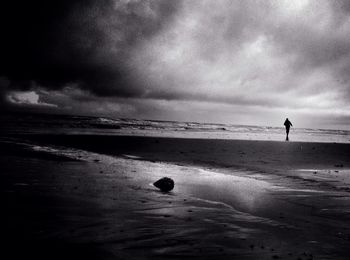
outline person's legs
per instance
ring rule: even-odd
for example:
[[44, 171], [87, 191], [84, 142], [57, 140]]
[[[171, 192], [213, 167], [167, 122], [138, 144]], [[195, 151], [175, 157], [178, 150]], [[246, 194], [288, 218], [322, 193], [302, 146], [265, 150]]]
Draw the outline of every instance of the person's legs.
[[289, 127], [286, 127], [286, 141], [289, 141]]

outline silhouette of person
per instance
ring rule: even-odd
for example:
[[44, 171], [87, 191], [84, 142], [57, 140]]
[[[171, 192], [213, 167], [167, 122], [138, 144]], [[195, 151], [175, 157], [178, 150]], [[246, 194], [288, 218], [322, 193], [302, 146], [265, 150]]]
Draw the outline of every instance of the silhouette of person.
[[286, 129], [286, 141], [289, 141], [289, 131], [291, 126], [293, 126], [291, 122], [290, 122], [288, 118], [287, 117], [284, 123], [284, 125]]

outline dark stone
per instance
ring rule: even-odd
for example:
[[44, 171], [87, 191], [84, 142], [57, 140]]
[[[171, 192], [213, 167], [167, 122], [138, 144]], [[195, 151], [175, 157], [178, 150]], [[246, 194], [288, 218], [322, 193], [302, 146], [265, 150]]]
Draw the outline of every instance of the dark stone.
[[156, 187], [162, 191], [165, 192], [171, 191], [174, 187], [174, 182], [171, 178], [165, 177], [164, 177], [152, 184]]

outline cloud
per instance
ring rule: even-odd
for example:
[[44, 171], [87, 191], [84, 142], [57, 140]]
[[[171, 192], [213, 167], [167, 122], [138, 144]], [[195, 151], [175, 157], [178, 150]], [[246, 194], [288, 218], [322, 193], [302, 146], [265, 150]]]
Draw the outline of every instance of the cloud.
[[[34, 91], [46, 102], [66, 110], [70, 100], [74, 109], [81, 111], [78, 104], [84, 105], [84, 111], [104, 107], [101, 112], [137, 116], [137, 112], [152, 116], [179, 118], [182, 112], [178, 110], [178, 105], [186, 107], [191, 111], [192, 119], [202, 118], [195, 108], [205, 112], [215, 108], [218, 113], [226, 113], [227, 106], [234, 111], [249, 111], [252, 123], [259, 114], [259, 109], [278, 119], [282, 113], [294, 113], [298, 117], [323, 114], [319, 118], [348, 117], [350, 109], [350, 6], [349, 1], [285, 0], [216, 0], [175, 1], [171, 0], [85, 0], [52, 2], [25, 1], [21, 4], [6, 1], [2, 10], [1, 27], [3, 35], [0, 45], [1, 58], [0, 65], [0, 74], [7, 79], [6, 88], [2, 88], [2, 96], [11, 91]], [[53, 100], [44, 92], [55, 93]], [[12, 21], [10, 26], [5, 26], [7, 21]], [[213, 109], [213, 119], [217, 118]]]
[[33, 82], [48, 89], [63, 89], [67, 84], [76, 83], [81, 87], [101, 96], [113, 95], [118, 96], [134, 96], [142, 92], [142, 86], [136, 84], [133, 79], [132, 68], [124, 61], [128, 59], [136, 45], [152, 36], [170, 20], [177, 7], [174, 1], [166, 0], [162, 1], [154, 0], [108, 0], [104, 1], [90, 0], [86, 1], [78, 0], [71, 1], [65, 0], [53, 3], [45, 1], [23, 1], [23, 3], [8, 1], [2, 4], [1, 27], [3, 33], [0, 47], [1, 55], [0, 74], [11, 80], [11, 89], [30, 90]]
[[46, 107], [56, 107], [56, 105], [48, 103], [43, 102], [40, 100], [40, 96], [34, 91], [23, 91], [17, 92], [19, 91], [14, 91], [7, 94], [7, 98], [10, 103], [18, 105], [28, 105]]
[[[344, 73], [350, 66], [348, 62], [350, 34], [344, 32], [350, 30], [345, 17], [343, 22], [336, 18], [330, 5], [326, 2], [320, 7], [308, 1], [304, 1], [295, 7], [286, 1], [187, 1], [180, 19], [145, 45], [135, 58], [141, 77], [147, 84], [146, 96], [173, 99], [190, 99], [232, 103], [237, 104], [298, 107], [311, 104], [303, 102], [303, 97], [319, 95], [319, 91], [330, 92], [332, 97], [344, 103], [349, 96], [348, 73]], [[322, 26], [319, 21], [323, 14], [327, 20]]]
[[61, 90], [52, 90], [48, 91], [44, 89], [37, 89], [37, 93], [40, 97], [40, 101], [51, 104], [55, 104], [56, 108], [56, 112], [69, 114], [90, 115], [92, 110], [94, 115], [99, 116], [109, 116], [117, 114], [120, 116], [126, 116], [134, 113], [135, 109], [134, 105], [130, 101], [129, 99], [125, 99], [113, 96], [111, 97], [103, 97], [97, 98], [92, 94], [85, 90], [80, 89], [73, 85], [65, 87]]

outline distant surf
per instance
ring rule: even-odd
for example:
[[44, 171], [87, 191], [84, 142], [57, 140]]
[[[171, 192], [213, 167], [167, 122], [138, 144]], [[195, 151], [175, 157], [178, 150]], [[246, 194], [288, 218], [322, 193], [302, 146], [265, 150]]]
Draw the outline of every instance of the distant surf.
[[[104, 117], [61, 115], [33, 114], [21, 114], [20, 116], [16, 115], [5, 115], [1, 116], [1, 122], [0, 131], [11, 133], [33, 133], [86, 134], [154, 136], [161, 137], [195, 138], [224, 139], [257, 140], [284, 141], [285, 136], [285, 131], [283, 127], [260, 126], [246, 125], [224, 124], [189, 122], [146, 120], [122, 118], [115, 119]], [[350, 131], [344, 130], [334, 130], [302, 128], [291, 128], [290, 141], [311, 142], [344, 143], [350, 143]]]

